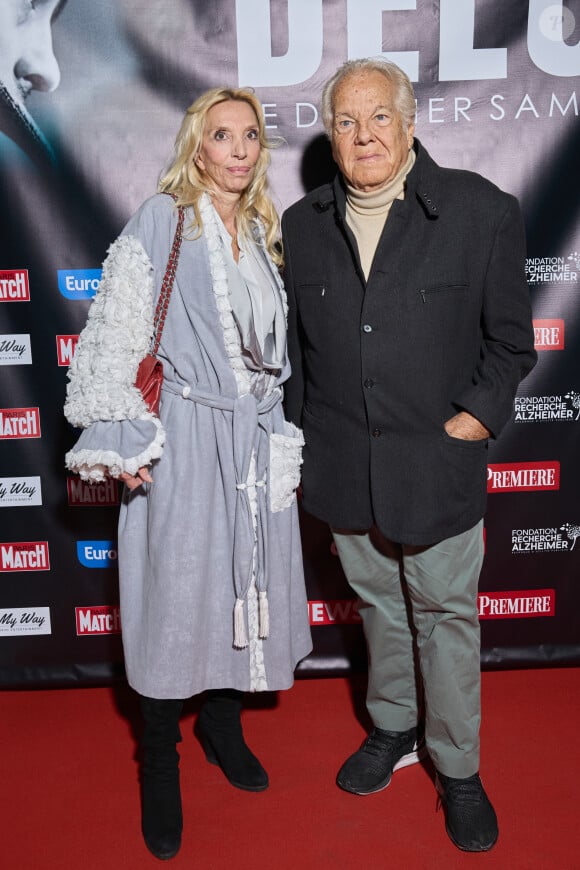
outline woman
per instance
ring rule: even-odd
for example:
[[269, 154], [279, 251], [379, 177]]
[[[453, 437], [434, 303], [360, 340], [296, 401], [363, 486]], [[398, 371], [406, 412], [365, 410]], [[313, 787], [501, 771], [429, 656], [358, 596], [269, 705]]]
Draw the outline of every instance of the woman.
[[[242, 692], [289, 688], [297, 662], [311, 651], [294, 490], [298, 481], [302, 433], [283, 419], [280, 385], [290, 376], [286, 354], [285, 295], [279, 277], [278, 219], [267, 193], [268, 149], [259, 101], [247, 90], [213, 89], [202, 95], [187, 111], [177, 138], [173, 164], [160, 183], [160, 192], [144, 203], [109, 250], [101, 283], [71, 366], [65, 413], [72, 424], [85, 429], [65, 460], [68, 467], [90, 481], [115, 476], [126, 484], [119, 522], [119, 569], [124, 652], [129, 683], [140, 695], [144, 721], [142, 783], [142, 826], [147, 847], [159, 858], [173, 857], [180, 847], [182, 823], [178, 765], [179, 717], [185, 697], [208, 692], [196, 725], [209, 761], [220, 765], [229, 781], [239, 788], [257, 791], [267, 788], [268, 775], [244, 742], [240, 720]], [[152, 331], [152, 311], [164, 277], [180, 209], [186, 209], [183, 239], [158, 355], [163, 362], [164, 378], [159, 418], [149, 411], [134, 384], [138, 363], [147, 351]]]

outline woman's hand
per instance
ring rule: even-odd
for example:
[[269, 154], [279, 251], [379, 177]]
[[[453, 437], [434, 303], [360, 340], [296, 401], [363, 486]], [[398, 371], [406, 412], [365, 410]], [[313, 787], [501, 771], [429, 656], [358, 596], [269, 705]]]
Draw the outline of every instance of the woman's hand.
[[130, 490], [134, 490], [141, 486], [143, 482], [148, 482], [152, 484], [153, 480], [149, 471], [148, 467], [145, 466], [140, 468], [136, 474], [132, 475], [127, 472], [123, 472], [117, 479], [126, 484]]

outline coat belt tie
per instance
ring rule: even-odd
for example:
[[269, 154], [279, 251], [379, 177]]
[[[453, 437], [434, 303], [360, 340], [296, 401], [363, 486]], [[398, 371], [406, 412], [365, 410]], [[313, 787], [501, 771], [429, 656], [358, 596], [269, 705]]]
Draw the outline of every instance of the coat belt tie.
[[[262, 640], [269, 636], [269, 618], [267, 592], [268, 579], [267, 500], [270, 422], [266, 415], [282, 400], [281, 388], [275, 388], [270, 394], [259, 400], [251, 394], [233, 398], [186, 386], [182, 388], [164, 381], [163, 390], [205, 406], [232, 413], [232, 437], [236, 492], [234, 528], [234, 551], [233, 568], [236, 599], [233, 612], [234, 631], [233, 646], [240, 649], [248, 646], [245, 611], [248, 592], [254, 574], [259, 606], [259, 636]], [[255, 459], [255, 482], [248, 480], [253, 456]], [[252, 497], [255, 493], [256, 503], [255, 514], [252, 505]]]

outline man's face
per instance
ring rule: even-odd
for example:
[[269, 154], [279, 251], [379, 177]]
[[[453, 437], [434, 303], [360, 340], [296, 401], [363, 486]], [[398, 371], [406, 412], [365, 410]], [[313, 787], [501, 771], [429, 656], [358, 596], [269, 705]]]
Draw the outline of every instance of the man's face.
[[31, 90], [52, 91], [58, 86], [60, 79], [60, 70], [53, 52], [51, 27], [53, 18], [60, 10], [64, 4], [63, 0], [0, 0], [0, 80], [15, 102], [22, 103]]
[[394, 87], [383, 74], [373, 69], [349, 74], [339, 83], [334, 92], [333, 121], [331, 140], [334, 159], [345, 178], [352, 187], [367, 192], [381, 188], [395, 176], [405, 163], [413, 140], [414, 124], [404, 131], [400, 114], [394, 107]]

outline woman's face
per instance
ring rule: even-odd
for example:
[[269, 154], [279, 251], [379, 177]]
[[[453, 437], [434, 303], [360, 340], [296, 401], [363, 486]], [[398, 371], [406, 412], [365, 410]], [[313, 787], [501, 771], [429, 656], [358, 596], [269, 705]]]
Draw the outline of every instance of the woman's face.
[[207, 114], [201, 149], [195, 161], [196, 165], [206, 177], [211, 188], [224, 193], [240, 196], [252, 181], [261, 151], [258, 122], [254, 110], [247, 102], [239, 100], [227, 100], [212, 107]]

